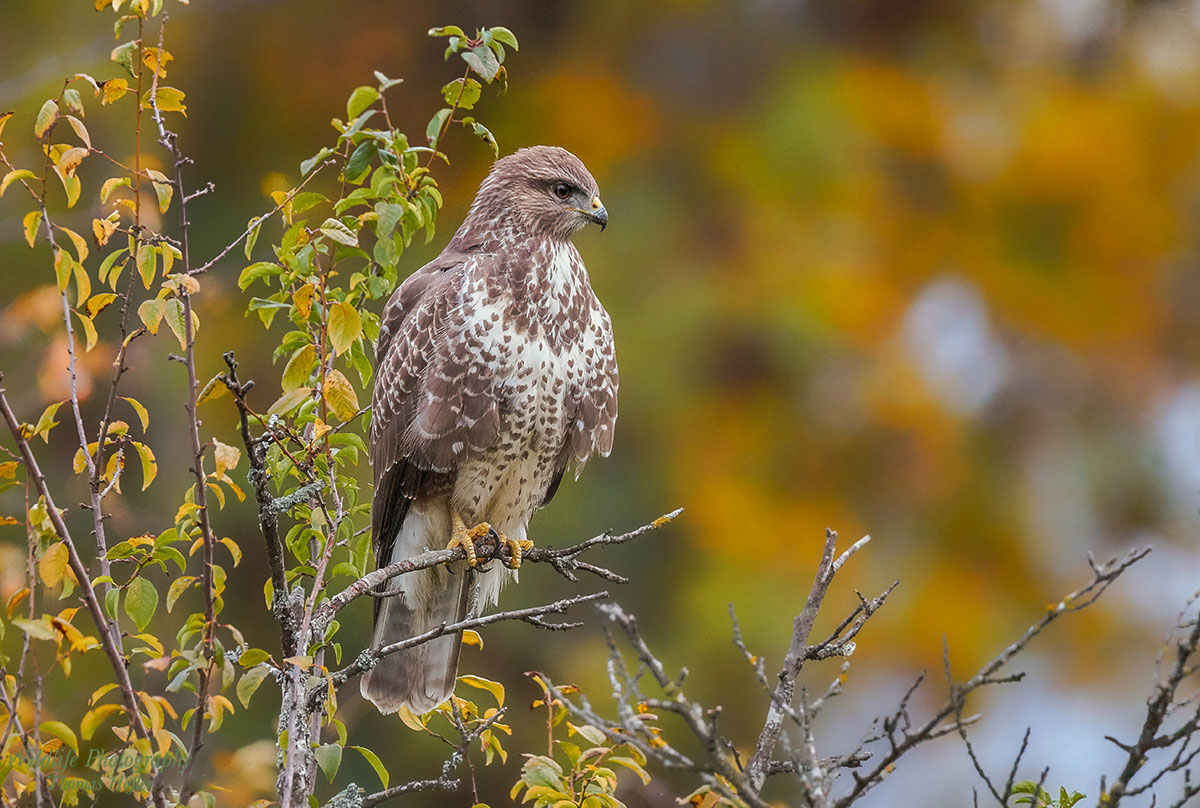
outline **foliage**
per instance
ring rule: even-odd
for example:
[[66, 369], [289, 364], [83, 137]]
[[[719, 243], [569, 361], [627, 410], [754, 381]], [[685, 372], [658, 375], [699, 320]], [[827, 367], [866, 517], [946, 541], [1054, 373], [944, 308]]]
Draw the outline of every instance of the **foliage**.
[[1087, 796], [1077, 791], [1068, 793], [1066, 787], [1060, 787], [1057, 799], [1041, 787], [1040, 783], [1026, 780], [1017, 783], [1012, 787], [1013, 794], [1018, 795], [1012, 798], [1013, 804], [1031, 806], [1031, 808], [1072, 808]]
[[[172, 115], [187, 116], [186, 92], [166, 84], [177, 63], [165, 45], [167, 22], [160, 0], [114, 0], [95, 4], [114, 13], [117, 38], [137, 33], [111, 50], [117, 76], [102, 81], [78, 72], [42, 105], [31, 128], [45, 158], [39, 168], [17, 167], [3, 149], [0, 193], [21, 187], [29, 198], [23, 226], [30, 249], [49, 248], [46, 263], [61, 301], [72, 381], [81, 358], [116, 337], [108, 405], [95, 423], [83, 417], [76, 388], [30, 423], [12, 422], [20, 456], [0, 466], [0, 489], [26, 486], [26, 518], [5, 517], [6, 524], [26, 524], [29, 551], [26, 586], [9, 599], [2, 631], [21, 640], [3, 646], [3, 804], [13, 804], [36, 788], [43, 797], [62, 790], [65, 805], [98, 784], [150, 804], [217, 802], [218, 792], [199, 783], [195, 769], [204, 741], [270, 682], [281, 692], [279, 798], [295, 806], [312, 798], [317, 768], [334, 783], [346, 748], [361, 754], [388, 789], [390, 774], [368, 744], [353, 742], [337, 715], [336, 687], [312, 694], [342, 660], [338, 622], [328, 610], [329, 586], [339, 579], [357, 580], [372, 569], [367, 498], [360, 498], [356, 475], [365, 462], [366, 400], [372, 375], [371, 348], [381, 324], [370, 303], [389, 296], [400, 278], [398, 261], [417, 233], [431, 240], [442, 199], [432, 169], [448, 159], [440, 144], [449, 126], [460, 124], [496, 151], [495, 138], [471, 113], [486, 84], [507, 82], [504, 57], [518, 42], [506, 28], [482, 29], [470, 38], [454, 25], [433, 30], [464, 63], [464, 73], [442, 89], [446, 106], [433, 114], [421, 145], [391, 124], [387, 95], [401, 83], [376, 71], [376, 83], [352, 90], [333, 142], [302, 163], [298, 185], [274, 193], [275, 209], [257, 218], [215, 258], [201, 265], [189, 255], [187, 202], [212, 190], [189, 188]], [[117, 539], [101, 515], [128, 487], [128, 467], [139, 467], [142, 491], [155, 482], [160, 462], [146, 440], [153, 410], [120, 391], [130, 344], [162, 333], [164, 322], [177, 343], [186, 372], [192, 475], [166, 525], [151, 517], [141, 533]], [[239, 244], [248, 261], [237, 286], [252, 293], [246, 308], [277, 338], [271, 357], [283, 366], [281, 393], [259, 411], [246, 397], [252, 385], [236, 380], [237, 361], [228, 355], [229, 372], [200, 385], [195, 370], [201, 315], [194, 304], [211, 269]], [[233, 538], [220, 536], [216, 516], [232, 497], [244, 501], [243, 454], [268, 539], [282, 542], [264, 586], [265, 603], [281, 621], [282, 645], [271, 650], [222, 617], [229, 588], [263, 583], [239, 566], [244, 550]], [[67, 528], [27, 441], [77, 442], [72, 468], [89, 485], [96, 547], [93, 568], [84, 561], [89, 552]], [[439, 714], [462, 739], [479, 739], [485, 764], [505, 759], [502, 685], [466, 675], [463, 684], [494, 693], [499, 705], [484, 709], [460, 696], [428, 716], [404, 716], [408, 726], [451, 742], [429, 725]], [[47, 702], [43, 689], [103, 646], [111, 666], [79, 714]], [[109, 108], [127, 110], [139, 143], [129, 166], [93, 140], [83, 118]], [[91, 241], [65, 223], [86, 191], [77, 170], [84, 161], [104, 161], [113, 172], [90, 191], [102, 212], [90, 221]], [[199, 437], [199, 405], [221, 417], [219, 401], [234, 394], [245, 448]], [[58, 775], [43, 760], [66, 749], [75, 755]], [[142, 142], [155, 132], [161, 155], [143, 152]], [[93, 772], [69, 788], [64, 771]], [[274, 233], [266, 256], [258, 245], [264, 230]], [[168, 212], [179, 215], [174, 228], [162, 224]], [[79, 589], [88, 608], [70, 606]]]

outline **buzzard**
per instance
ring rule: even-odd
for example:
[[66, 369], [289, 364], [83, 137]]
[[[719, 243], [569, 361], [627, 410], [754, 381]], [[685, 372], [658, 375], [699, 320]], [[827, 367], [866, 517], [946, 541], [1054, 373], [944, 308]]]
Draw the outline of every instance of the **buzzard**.
[[[372, 402], [371, 451], [375, 485], [372, 507], [372, 535], [378, 566], [448, 546], [465, 546], [468, 560], [391, 580], [387, 596], [375, 598], [373, 648], [378, 648], [455, 621], [494, 603], [531, 545], [525, 534], [534, 511], [550, 502], [568, 468], [577, 472], [592, 454], [608, 455], [612, 447], [617, 408], [618, 375], [610, 318], [594, 293], [584, 263], [570, 238], [590, 222], [605, 227], [608, 219], [595, 181], [578, 157], [561, 148], [536, 145], [498, 160], [480, 187], [464, 222], [440, 255], [407, 278], [385, 306], [377, 349], [377, 372]], [[361, 680], [361, 693], [385, 714], [407, 705], [414, 713], [428, 712], [448, 698], [455, 684], [461, 633], [385, 656]], [[508, 566], [476, 567], [473, 541], [495, 532], [512, 550]]]

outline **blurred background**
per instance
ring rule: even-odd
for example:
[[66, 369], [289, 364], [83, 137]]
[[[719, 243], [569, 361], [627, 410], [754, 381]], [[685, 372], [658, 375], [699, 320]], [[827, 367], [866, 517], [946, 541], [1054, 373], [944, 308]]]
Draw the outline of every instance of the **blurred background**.
[[[578, 236], [595, 288], [613, 316], [623, 383], [616, 446], [534, 520], [531, 537], [550, 545], [637, 525], [680, 505], [687, 510], [672, 526], [603, 558], [634, 581], [616, 593], [670, 667], [688, 665], [690, 695], [723, 706], [726, 728], [751, 746], [768, 702], [730, 640], [728, 604], [735, 604], [749, 645], [777, 667], [813, 574], [825, 527], [875, 540], [843, 570], [818, 629], [831, 627], [864, 594], [902, 583], [861, 635], [843, 697], [827, 710], [819, 741], [827, 754], [849, 750], [922, 669], [931, 671], [922, 704], [942, 702], [942, 637], [958, 677], [966, 678], [1064, 594], [1090, 578], [1086, 553], [1102, 558], [1148, 543], [1155, 551], [1092, 609], [1058, 624], [1018, 661], [1029, 677], [972, 703], [985, 717], [973, 732], [986, 763], [1006, 771], [1026, 726], [1033, 730], [1024, 776], [1097, 795], [1097, 776], [1121, 757], [1103, 738], [1137, 730], [1163, 636], [1200, 578], [1197, 526], [1200, 480], [1200, 3], [1097, 0], [803, 0], [540, 2], [321, 2], [317, 0], [168, 0], [172, 82], [188, 93], [180, 144], [217, 191], [191, 205], [194, 253], [206, 259], [272, 205], [267, 192], [295, 184], [300, 161], [331, 140], [347, 94], [378, 70], [406, 81], [388, 97], [394, 121], [417, 139], [440, 100], [436, 89], [459, 73], [424, 32], [433, 25], [507, 25], [520, 39], [506, 96], [487, 89], [478, 111], [506, 152], [539, 142], [566, 146], [585, 161], [600, 182], [612, 229]], [[0, 4], [0, 108], [18, 110], [5, 147], [30, 163], [26, 124], [71, 72], [113, 77], [111, 18], [81, 0]], [[64, 394], [62, 327], [47, 262], [22, 243], [19, 200], [0, 201], [0, 369], [26, 420]], [[516, 624], [487, 630], [485, 651], [466, 649], [462, 668], [508, 685], [518, 747], [537, 748], [529, 668], [582, 686], [607, 706], [603, 638], [593, 616], [566, 638]], [[234, 348], [269, 403], [278, 373], [234, 283], [244, 261], [230, 258], [208, 277], [201, 302], [203, 379], [221, 370], [220, 352]], [[910, 757], [863, 805], [969, 805], [974, 775], [960, 742], [948, 738]], [[278, 706], [262, 696], [205, 750], [233, 806], [272, 792], [273, 745], [258, 743]], [[161, 460], [183, 452], [183, 371], [162, 361], [175, 343], [162, 336], [138, 343], [129, 391], [158, 410], [148, 441]], [[446, 202], [434, 241], [406, 253], [409, 270], [437, 254], [458, 224], [492, 158], [486, 147], [456, 129], [446, 145], [455, 162], [438, 172]], [[228, 607], [263, 644], [275, 635], [261, 608], [262, 558], [251, 507], [230, 506], [216, 524], [249, 551]], [[394, 733], [393, 776], [433, 777], [441, 751], [346, 692], [341, 709], [351, 733]], [[185, 465], [165, 463], [158, 483], [112, 518], [119, 531], [163, 530], [188, 479]], [[543, 569], [528, 569], [502, 602], [510, 608], [580, 591]], [[0, 597], [21, 585], [22, 529], [5, 527]], [[208, 404], [203, 432], [235, 443], [233, 408]], [[369, 610], [361, 603], [343, 620], [347, 655], [368, 639]], [[693, 786], [667, 777], [629, 804], [666, 805]], [[87, 355], [82, 390], [99, 390], [112, 357], [103, 347]], [[68, 440], [46, 456], [59, 484], [73, 493]], [[89, 101], [93, 139], [128, 123]], [[487, 785], [500, 805], [521, 763], [513, 758]], [[88, 204], [105, 168], [93, 160], [81, 170]], [[810, 686], [823, 689], [837, 666], [809, 671]], [[46, 685], [65, 700], [82, 699], [60, 681]], [[374, 777], [348, 754], [360, 783]]]

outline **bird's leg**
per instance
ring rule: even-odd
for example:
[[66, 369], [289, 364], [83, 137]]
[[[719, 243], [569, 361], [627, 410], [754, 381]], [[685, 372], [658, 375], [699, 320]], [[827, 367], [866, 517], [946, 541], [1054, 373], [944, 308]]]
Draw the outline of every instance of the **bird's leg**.
[[501, 542], [508, 546], [511, 554], [511, 560], [505, 564], [511, 569], [516, 570], [520, 568], [524, 552], [528, 551], [534, 547], [534, 543], [530, 540], [526, 539], [511, 539], [502, 534], [498, 534]]
[[461, 545], [465, 550], [469, 566], [474, 567], [477, 563], [477, 557], [474, 542], [487, 536], [493, 530], [487, 522], [482, 522], [468, 529], [459, 513], [452, 508], [452, 537], [446, 548], [451, 549]]

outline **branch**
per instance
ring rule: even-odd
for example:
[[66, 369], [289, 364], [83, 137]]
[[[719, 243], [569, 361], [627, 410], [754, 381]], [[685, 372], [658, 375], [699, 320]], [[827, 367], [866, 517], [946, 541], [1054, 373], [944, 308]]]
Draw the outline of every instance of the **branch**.
[[[755, 751], [748, 768], [750, 785], [756, 792], [760, 790], [769, 772], [771, 759], [783, 728], [783, 723], [793, 699], [796, 680], [809, 654], [808, 638], [834, 575], [850, 557], [869, 542], [870, 536], [863, 537], [835, 560], [837, 533], [827, 528], [823, 554], [803, 610], [793, 621], [793, 635], [773, 692], [767, 718], [757, 742]], [[841, 632], [835, 632], [832, 640]]]
[[[400, 575], [466, 559], [465, 548], [457, 546], [450, 549], [428, 551], [417, 556], [387, 565], [365, 575], [346, 587], [315, 610], [313, 618], [313, 626], [322, 626], [340, 610], [358, 598], [367, 595], [373, 595], [389, 580]], [[579, 580], [570, 572], [579, 568], [622, 583], [628, 580], [607, 570], [579, 561], [578, 556], [591, 548], [625, 543], [669, 522], [683, 512], [681, 507], [631, 531], [615, 536], [607, 532], [564, 549], [554, 549], [535, 547], [522, 554], [522, 563], [547, 563], [573, 581]], [[509, 547], [493, 538], [476, 543], [477, 563], [493, 560], [507, 561], [511, 559]]]
[[[75, 543], [50, 492], [46, 479], [37, 462], [5, 395], [6, 390], [0, 386], [0, 411], [16, 443], [28, 473], [35, 487], [45, 502], [48, 514], [57, 534], [67, 548], [69, 563], [79, 585], [87, 608], [98, 630], [101, 642], [115, 675], [131, 725], [138, 738], [150, 745], [151, 739], [143, 722], [137, 698], [122, 654], [112, 633], [106, 629], [108, 623], [91, 582], [90, 575], [79, 554]], [[154, 789], [152, 793], [155, 805], [163, 808], [167, 805], [160, 789]]]

